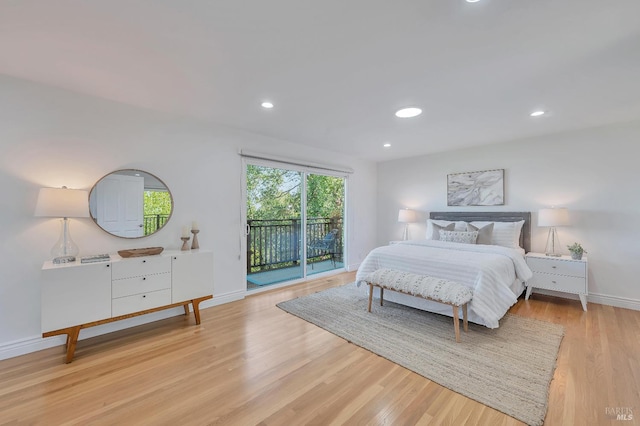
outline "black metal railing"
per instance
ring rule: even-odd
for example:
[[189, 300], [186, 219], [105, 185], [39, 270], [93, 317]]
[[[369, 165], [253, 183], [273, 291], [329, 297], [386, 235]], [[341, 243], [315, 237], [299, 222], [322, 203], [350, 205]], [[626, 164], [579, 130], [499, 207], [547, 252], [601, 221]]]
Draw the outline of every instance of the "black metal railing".
[[159, 214], [155, 215], [144, 215], [144, 220], [143, 224], [144, 230], [144, 236], [152, 234], [162, 227], [167, 221], [170, 215], [166, 214]]
[[[298, 217], [291, 219], [257, 220], [248, 220], [247, 223], [249, 232], [247, 236], [247, 272], [252, 273], [289, 267], [299, 265], [302, 251], [301, 240], [301, 221]], [[335, 228], [335, 238], [331, 244], [319, 249], [311, 248], [307, 250], [307, 262], [312, 263], [330, 259], [335, 260], [342, 260], [342, 235], [343, 223], [342, 218], [308, 218], [306, 226], [306, 230], [308, 246], [316, 246], [315, 242], [321, 241]]]

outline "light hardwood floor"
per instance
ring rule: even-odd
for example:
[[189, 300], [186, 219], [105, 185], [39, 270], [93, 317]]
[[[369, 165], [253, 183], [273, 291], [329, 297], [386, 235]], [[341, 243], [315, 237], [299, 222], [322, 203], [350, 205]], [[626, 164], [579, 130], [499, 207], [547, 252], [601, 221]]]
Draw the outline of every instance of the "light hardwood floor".
[[[195, 326], [193, 317], [177, 317], [79, 342], [74, 363], [64, 364], [64, 347], [54, 348], [0, 362], [0, 424], [30, 424], [47, 425], [70, 424], [180, 424], [269, 425], [336, 424], [411, 425], [415, 424], [480, 425], [517, 425], [521, 423], [499, 412], [453, 392], [287, 313], [274, 306], [278, 302], [353, 281], [354, 273], [343, 274], [251, 296], [244, 300], [202, 310], [202, 326]], [[640, 425], [640, 312], [593, 304], [583, 313], [579, 301], [533, 295], [528, 302], [521, 300], [511, 309], [512, 313], [562, 324], [566, 329], [550, 391], [546, 425]], [[632, 421], [616, 421], [610, 409], [631, 409]]]

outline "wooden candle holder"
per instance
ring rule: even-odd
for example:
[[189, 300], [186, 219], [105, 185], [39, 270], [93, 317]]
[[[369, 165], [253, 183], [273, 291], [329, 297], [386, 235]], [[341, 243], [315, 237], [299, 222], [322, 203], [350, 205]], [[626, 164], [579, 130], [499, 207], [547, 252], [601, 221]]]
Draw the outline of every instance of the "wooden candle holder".
[[193, 239], [191, 249], [199, 249], [199, 243], [197, 237], [198, 232], [199, 234], [199, 230], [195, 229], [193, 229], [192, 228], [191, 233], [193, 233]]
[[189, 247], [188, 242], [190, 239], [190, 237], [181, 237], [182, 242], [183, 240], [183, 246], [182, 244], [181, 250], [184, 251], [189, 250]]

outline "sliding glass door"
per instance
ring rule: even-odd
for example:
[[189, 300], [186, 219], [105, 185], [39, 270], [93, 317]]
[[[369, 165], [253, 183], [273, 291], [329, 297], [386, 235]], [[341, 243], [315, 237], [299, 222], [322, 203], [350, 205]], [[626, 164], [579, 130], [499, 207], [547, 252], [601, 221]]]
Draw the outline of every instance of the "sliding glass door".
[[247, 216], [247, 288], [252, 289], [280, 282], [298, 279], [304, 276], [303, 263], [300, 262], [303, 250], [302, 203], [303, 173], [291, 170], [248, 164], [246, 170]]
[[308, 275], [343, 268], [343, 262], [345, 178], [312, 173], [304, 170], [294, 170], [288, 167], [279, 167], [269, 164], [246, 164], [246, 261], [247, 289], [252, 290], [282, 282], [298, 280]]
[[306, 180], [306, 223], [307, 235], [306, 274], [310, 275], [343, 267], [343, 252], [345, 178], [340, 177], [316, 174], [308, 174]]

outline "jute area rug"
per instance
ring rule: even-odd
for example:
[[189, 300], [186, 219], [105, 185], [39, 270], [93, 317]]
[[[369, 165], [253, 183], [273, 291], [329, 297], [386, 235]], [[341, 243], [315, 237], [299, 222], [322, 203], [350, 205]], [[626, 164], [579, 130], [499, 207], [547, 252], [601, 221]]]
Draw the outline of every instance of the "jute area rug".
[[371, 313], [367, 312], [367, 296], [352, 283], [281, 303], [276, 306], [284, 310], [425, 377], [443, 386], [531, 425], [540, 425], [544, 422], [547, 406], [549, 384], [553, 377], [557, 355], [564, 331], [560, 325], [508, 314], [501, 320], [499, 329], [491, 329], [470, 323], [468, 332], [461, 331], [461, 342], [456, 344], [452, 318], [422, 311], [385, 301], [383, 308], [375, 298]]

